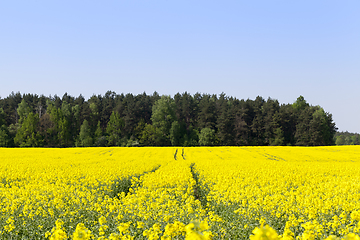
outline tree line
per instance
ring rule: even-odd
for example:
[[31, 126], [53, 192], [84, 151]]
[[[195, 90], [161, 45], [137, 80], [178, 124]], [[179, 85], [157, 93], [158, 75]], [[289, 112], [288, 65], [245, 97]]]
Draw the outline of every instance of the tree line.
[[335, 144], [338, 145], [360, 145], [360, 134], [358, 133], [352, 133], [345, 131], [347, 132], [337, 132], [335, 135]]
[[0, 147], [49, 147], [132, 146], [263, 146], [269, 145], [314, 146], [335, 144], [334, 137], [337, 129], [332, 119], [332, 115], [319, 106], [312, 106], [300, 95], [293, 104], [280, 104], [277, 100], [269, 98], [266, 100], [259, 96], [254, 100], [239, 99], [222, 94], [218, 95], [178, 93], [172, 97], [165, 95], [160, 96], [156, 91], [151, 96], [145, 93], [136, 95], [130, 94], [117, 94], [111, 90], [103, 95], [94, 95], [87, 100], [83, 96], [73, 97], [65, 93], [61, 98], [57, 95], [47, 97], [43, 95], [12, 93], [6, 98], [0, 98]]

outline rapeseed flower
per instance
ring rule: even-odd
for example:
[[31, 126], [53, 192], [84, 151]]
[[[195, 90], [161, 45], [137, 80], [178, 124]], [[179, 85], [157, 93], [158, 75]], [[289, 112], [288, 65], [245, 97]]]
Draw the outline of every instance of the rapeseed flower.
[[266, 226], [256, 227], [253, 231], [253, 235], [250, 236], [250, 240], [278, 240], [279, 238], [279, 237], [276, 231], [269, 226], [267, 224]]
[[[356, 239], [360, 230], [360, 218], [358, 200], [360, 196], [360, 146], [355, 146], [333, 147], [221, 147], [184, 148], [187, 160], [175, 161], [173, 157], [177, 148], [82, 148], [60, 149], [0, 149], [0, 206], [0, 239], [37, 238], [58, 239], [85, 238], [91, 234], [93, 239], [174, 239], [192, 238], [235, 239], [247, 239], [255, 236], [255, 227], [266, 223], [276, 229], [280, 239], [322, 239], [333, 236], [342, 236], [338, 239]], [[201, 221], [190, 226], [191, 219], [200, 219]], [[201, 229], [200, 224], [207, 222], [207, 229]]]

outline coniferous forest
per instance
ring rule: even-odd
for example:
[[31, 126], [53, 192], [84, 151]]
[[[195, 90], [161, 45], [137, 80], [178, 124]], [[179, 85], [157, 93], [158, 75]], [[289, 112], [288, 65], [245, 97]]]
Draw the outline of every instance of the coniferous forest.
[[272, 145], [311, 146], [331, 145], [335, 144], [336, 127], [331, 114], [327, 112], [320, 106], [311, 106], [301, 95], [293, 103], [281, 104], [276, 100], [270, 98], [266, 100], [259, 96], [254, 100], [245, 100], [227, 96], [223, 94], [218, 95], [178, 93], [172, 97], [165, 95], [160, 96], [156, 91], [151, 96], [145, 93], [136, 95], [130, 94], [117, 94], [109, 90], [104, 96], [94, 95], [87, 100], [82, 95], [75, 97], [65, 94], [61, 97], [30, 94], [11, 93], [8, 97], [0, 99], [0, 147], [60, 147], [121, 146], [262, 146]]

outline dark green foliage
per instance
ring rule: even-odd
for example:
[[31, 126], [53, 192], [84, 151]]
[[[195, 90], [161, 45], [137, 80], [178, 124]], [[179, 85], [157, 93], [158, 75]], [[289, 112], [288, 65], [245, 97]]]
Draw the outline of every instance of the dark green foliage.
[[85, 146], [163, 146], [232, 145], [236, 146], [251, 145], [291, 145], [308, 146], [354, 144], [360, 144], [359, 135], [344, 133], [336, 135], [336, 128], [331, 114], [326, 112], [319, 106], [312, 106], [306, 102], [303, 96], [298, 97], [294, 103], [280, 105], [278, 101], [270, 98], [266, 100], [259, 96], [254, 100], [241, 100], [227, 96], [223, 93], [219, 95], [178, 93], [173, 96], [161, 96], [155, 91], [151, 96], [145, 93], [137, 95], [129, 94], [117, 94], [109, 90], [104, 96], [94, 94], [88, 101], [81, 95], [75, 98], [65, 93], [61, 98], [57, 96], [51, 97], [40, 96], [32, 94], [11, 93], [8, 97], [0, 100], [0, 146], [35, 146], [58, 147]]
[[360, 134], [358, 133], [341, 132], [337, 132], [334, 137], [335, 143], [337, 145], [360, 145]]
[[335, 133], [335, 131], [331, 124], [332, 120], [331, 114], [327, 114], [321, 107], [317, 107], [319, 108], [312, 114], [312, 119], [310, 123], [310, 145], [316, 146], [317, 145], [321, 146], [322, 145], [333, 145], [334, 143], [333, 137]]
[[198, 146], [199, 144], [199, 132], [191, 125], [190, 125], [184, 136], [184, 141], [183, 146], [189, 147], [192, 146]]
[[208, 128], [202, 128], [199, 134], [199, 145], [204, 146], [211, 146], [216, 145], [218, 141], [216, 136], [215, 134], [215, 130]]
[[25, 118], [32, 112], [32, 110], [28, 104], [25, 100], [24, 98], [18, 106], [17, 111], [19, 118], [19, 122], [22, 123]]
[[141, 145], [144, 146], [162, 146], [163, 142], [166, 141], [162, 132], [161, 131], [161, 130], [150, 124], [145, 124], [145, 127], [144, 127], [139, 140]]
[[22, 123], [20, 129], [18, 129], [17, 133], [14, 139], [15, 144], [19, 145], [21, 147], [38, 147], [42, 145], [42, 139], [39, 133], [37, 132], [38, 126], [39, 121], [38, 116], [31, 112], [30, 112], [27, 117], [23, 116], [22, 121]]
[[107, 143], [107, 140], [103, 133], [103, 131], [101, 127], [101, 123], [99, 120], [98, 123], [96, 127], [94, 138], [94, 146], [99, 147], [105, 147]]
[[80, 128], [80, 132], [78, 138], [77, 144], [76, 144], [79, 148], [79, 146], [84, 147], [89, 147], [93, 146], [93, 139], [92, 139], [89, 125], [88, 121], [85, 119], [83, 122], [83, 123]]
[[107, 125], [106, 132], [107, 134], [108, 146], [121, 146], [121, 134], [124, 128], [124, 120], [121, 118], [119, 113], [113, 111], [110, 117], [110, 119]]
[[221, 145], [234, 145], [234, 127], [235, 113], [232, 105], [232, 99], [228, 99], [225, 95], [226, 94], [221, 94], [218, 100], [217, 108], [218, 117], [216, 122], [217, 122], [216, 126], [217, 130], [217, 136]]
[[170, 140], [170, 130], [172, 126], [172, 123], [177, 120], [175, 115], [175, 111], [176, 107], [174, 100], [169, 96], [164, 95], [160, 99], [155, 102], [152, 108], [152, 115], [151, 117], [152, 125], [158, 129], [159, 129], [163, 136], [162, 137], [162, 141], [163, 145], [170, 145], [171, 141]]
[[197, 125], [198, 129], [201, 129], [206, 127], [214, 129], [215, 127], [217, 118], [216, 105], [217, 98], [216, 95], [211, 95], [213, 96], [207, 95], [202, 95], [199, 100], [199, 112], [197, 118]]
[[280, 146], [284, 145], [284, 133], [281, 128], [282, 127], [280, 127], [276, 129], [274, 133], [274, 138], [270, 139], [270, 145], [273, 146]]
[[10, 141], [9, 146], [14, 147], [14, 146], [18, 146], [19, 145], [15, 145], [14, 140], [17, 133], [21, 126], [19, 123], [15, 123], [17, 124], [10, 124], [10, 126], [8, 126], [8, 130]]
[[8, 147], [9, 145], [10, 138], [7, 126], [6, 125], [6, 116], [4, 111], [1, 107], [0, 109], [0, 147]]
[[0, 126], [6, 125], [6, 115], [3, 109], [1, 107], [0, 109]]
[[170, 131], [170, 139], [172, 146], [183, 146], [184, 142], [185, 128], [186, 127], [182, 126], [181, 125], [178, 121], [174, 121], [171, 126]]
[[295, 136], [296, 145], [301, 146], [313, 146], [334, 145], [334, 134], [336, 133], [336, 129], [335, 125], [332, 120], [332, 115], [324, 111], [321, 107], [317, 106], [313, 107], [311, 106], [299, 111], [299, 116], [297, 122]]
[[308, 106], [309, 108], [309, 104], [306, 101], [303, 96], [299, 96], [296, 101], [292, 104], [293, 108], [297, 111], [305, 110]]
[[71, 123], [69, 117], [69, 115], [65, 115], [66, 113], [67, 114], [65, 109], [65, 114], [61, 108], [57, 108], [52, 106], [47, 107], [49, 108], [50, 119], [53, 124], [48, 130], [48, 132], [51, 136], [51, 141], [50, 145], [56, 146], [65, 147], [73, 146], [74, 140], [73, 133], [71, 130]]
[[6, 147], [10, 146], [10, 137], [8, 131], [8, 130], [5, 124], [4, 124], [0, 126], [0, 147]]

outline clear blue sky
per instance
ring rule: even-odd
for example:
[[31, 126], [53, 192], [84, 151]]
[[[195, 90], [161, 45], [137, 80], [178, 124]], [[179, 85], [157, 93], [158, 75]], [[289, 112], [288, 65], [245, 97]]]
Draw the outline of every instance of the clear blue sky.
[[331, 114], [340, 131], [360, 132], [360, 1], [306, 1], [208, 1], [166, 0], [68, 1], [61, 0], [43, 1], [14, 1], [0, 2], [0, 96], [3, 98], [14, 92], [62, 96], [66, 92], [74, 97], [80, 94], [87, 98], [94, 94], [104, 95], [109, 89], [118, 93], [151, 94], [156, 91], [160, 94], [173, 95], [178, 92], [218, 94], [222, 92], [240, 99], [254, 99], [258, 96], [276, 98], [281, 103], [293, 103], [300, 94], [312, 105], [319, 105]]

